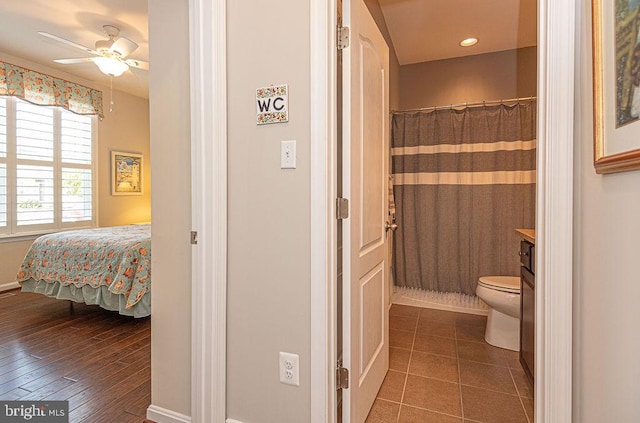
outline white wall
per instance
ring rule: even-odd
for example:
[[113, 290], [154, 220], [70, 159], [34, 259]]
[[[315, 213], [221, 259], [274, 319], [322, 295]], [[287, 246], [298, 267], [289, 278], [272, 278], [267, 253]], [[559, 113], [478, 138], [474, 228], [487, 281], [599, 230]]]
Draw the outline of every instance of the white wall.
[[[310, 108], [309, 1], [283, 0], [276, 2], [249, 0], [227, 1], [228, 49], [228, 142], [229, 173], [228, 182], [228, 298], [227, 417], [246, 423], [285, 422], [310, 422], [310, 195]], [[256, 126], [255, 88], [284, 83], [289, 84], [289, 123]], [[278, 356], [279, 350], [300, 354], [300, 388], [278, 383]], [[297, 140], [297, 170], [280, 170], [280, 140]]]
[[191, 247], [190, 243], [191, 219], [190, 119], [189, 70], [189, 32], [187, 0], [155, 0], [149, 2], [150, 70], [149, 76], [150, 88], [151, 166], [153, 187], [152, 204], [153, 223], [152, 242], [153, 293], [152, 298], [152, 405], [190, 416], [191, 389]]
[[[61, 71], [0, 52], [0, 60], [94, 88], [102, 91], [105, 106], [104, 119], [98, 122], [97, 176], [98, 202], [98, 226], [112, 226], [151, 220], [151, 187], [149, 159], [149, 105], [147, 99], [114, 90], [114, 107], [113, 112], [108, 111], [109, 87], [93, 81], [89, 81]], [[147, 163], [143, 172], [144, 196], [112, 196], [110, 182], [110, 153], [113, 149], [132, 152], [142, 153]], [[13, 282], [23, 257], [31, 244], [31, 241], [0, 243], [0, 285]]]
[[637, 356], [640, 349], [640, 333], [637, 326], [640, 321], [640, 274], [637, 267], [638, 259], [637, 244], [640, 233], [640, 170], [603, 176], [595, 174], [593, 163], [591, 36], [590, 0], [579, 0], [578, 5], [576, 68], [575, 179], [574, 300], [574, 363], [573, 422], [578, 423], [600, 423], [605, 422], [628, 423], [637, 422], [640, 415], [640, 361]]

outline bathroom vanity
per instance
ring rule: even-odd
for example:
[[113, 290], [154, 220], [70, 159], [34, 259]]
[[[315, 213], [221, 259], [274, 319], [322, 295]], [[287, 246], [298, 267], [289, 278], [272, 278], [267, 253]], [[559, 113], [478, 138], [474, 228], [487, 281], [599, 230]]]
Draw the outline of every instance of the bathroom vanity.
[[522, 237], [520, 245], [521, 280], [520, 347], [520, 360], [526, 375], [533, 386], [534, 380], [535, 342], [535, 230], [529, 229], [517, 229], [516, 232]]

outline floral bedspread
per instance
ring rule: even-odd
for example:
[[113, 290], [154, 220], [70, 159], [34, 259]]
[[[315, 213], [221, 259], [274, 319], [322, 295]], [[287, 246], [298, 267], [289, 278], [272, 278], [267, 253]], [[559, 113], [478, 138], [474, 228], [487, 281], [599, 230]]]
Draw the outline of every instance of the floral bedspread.
[[36, 239], [28, 251], [17, 275], [18, 283], [32, 278], [37, 281], [42, 280], [52, 283], [58, 282], [62, 285], [74, 285], [80, 288], [86, 285], [94, 287], [107, 286], [109, 291], [126, 297], [126, 307], [129, 308], [138, 302], [150, 290], [151, 276], [151, 246], [150, 241], [151, 229], [150, 225], [130, 225], [124, 226], [98, 228], [63, 232], [42, 236]]

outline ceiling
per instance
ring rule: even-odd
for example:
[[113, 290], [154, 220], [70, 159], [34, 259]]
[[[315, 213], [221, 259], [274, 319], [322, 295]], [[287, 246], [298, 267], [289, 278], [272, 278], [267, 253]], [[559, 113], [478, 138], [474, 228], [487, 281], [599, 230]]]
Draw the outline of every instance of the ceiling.
[[[536, 45], [536, 0], [379, 0], [394, 47], [401, 65], [505, 50]], [[52, 59], [90, 57], [81, 51], [38, 35], [36, 31], [45, 31], [93, 49], [96, 40], [108, 39], [101, 28], [105, 23], [121, 28], [121, 34], [140, 45], [129, 57], [148, 61], [149, 42], [148, 37], [147, 0], [0, 0], [0, 52], [51, 67], [105, 86], [109, 84], [109, 79], [91, 62], [72, 65], [56, 64]], [[133, 69], [112, 80], [115, 89], [148, 98], [148, 71]], [[473, 35], [481, 40], [473, 47], [463, 48], [458, 45], [459, 41]]]
[[[2, 0], [0, 4], [0, 52], [19, 57], [29, 61], [48, 66], [102, 85], [109, 86], [109, 77], [101, 73], [93, 62], [70, 65], [54, 63], [52, 59], [92, 57], [92, 55], [38, 35], [37, 31], [47, 32], [93, 49], [95, 41], [108, 39], [101, 27], [106, 24], [113, 25], [121, 29], [120, 35], [128, 38], [138, 44], [138, 48], [128, 57], [148, 62], [149, 54], [147, 8], [147, 0]], [[113, 88], [148, 99], [148, 71], [132, 68], [121, 76], [113, 78]]]
[[[536, 45], [537, 33], [537, 0], [379, 0], [382, 10], [400, 65], [404, 65], [429, 61], [508, 50]], [[461, 48], [458, 42], [469, 37], [479, 38], [479, 43], [472, 47]]]

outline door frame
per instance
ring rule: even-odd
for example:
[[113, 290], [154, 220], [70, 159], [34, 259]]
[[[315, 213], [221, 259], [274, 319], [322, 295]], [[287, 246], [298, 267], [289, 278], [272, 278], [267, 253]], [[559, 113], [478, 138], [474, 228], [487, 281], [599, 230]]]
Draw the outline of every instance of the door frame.
[[[574, 61], [576, 6], [574, 0], [538, 0], [538, 116], [536, 237], [537, 251], [536, 314], [536, 423], [571, 421], [572, 391], [572, 331], [573, 183]], [[318, 335], [311, 338], [311, 423], [336, 423], [335, 380], [336, 292], [337, 288], [336, 263], [335, 177], [337, 168], [336, 147], [336, 0], [310, 0], [311, 106], [311, 332]]]
[[192, 191], [192, 229], [197, 232], [197, 243], [192, 250], [191, 395], [191, 422], [224, 423], [226, 418], [226, 312], [227, 290], [227, 123], [226, 28], [226, 0], [189, 0], [191, 143]]

